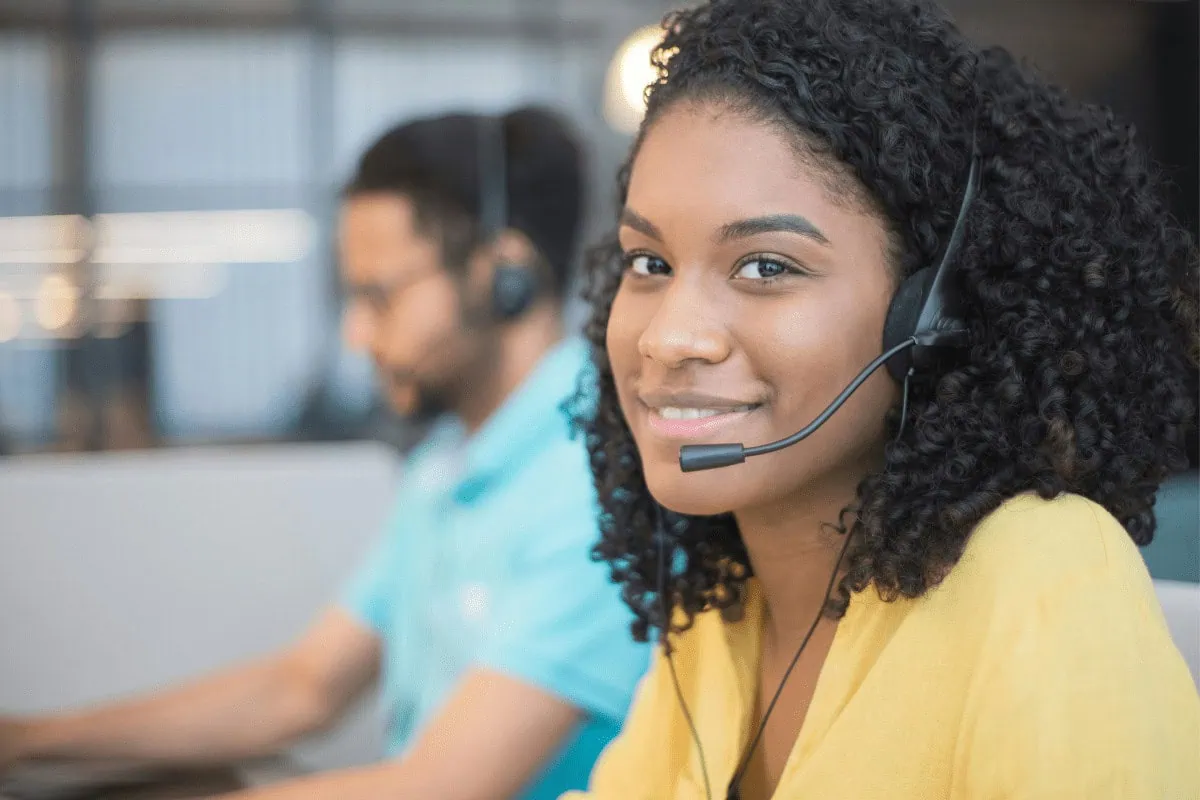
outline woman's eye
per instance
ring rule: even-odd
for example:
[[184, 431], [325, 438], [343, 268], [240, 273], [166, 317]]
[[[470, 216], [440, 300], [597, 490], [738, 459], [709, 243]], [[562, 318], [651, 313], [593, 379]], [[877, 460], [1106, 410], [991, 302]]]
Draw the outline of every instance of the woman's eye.
[[670, 268], [663, 259], [643, 253], [637, 253], [626, 256], [624, 260], [626, 269], [640, 276], [655, 276], [666, 275], [670, 273]]
[[799, 271], [779, 261], [763, 258], [756, 258], [742, 263], [735, 272], [734, 277], [749, 280], [769, 280], [787, 274]]

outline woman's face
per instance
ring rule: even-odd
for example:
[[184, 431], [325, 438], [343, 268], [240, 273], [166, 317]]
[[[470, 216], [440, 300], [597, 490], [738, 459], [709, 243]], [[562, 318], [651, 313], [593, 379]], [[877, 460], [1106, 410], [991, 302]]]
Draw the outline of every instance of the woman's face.
[[837, 192], [833, 185], [857, 186], [849, 176], [816, 167], [818, 157], [800, 158], [793, 143], [771, 126], [712, 105], [684, 103], [667, 110], [650, 128], [636, 157], [618, 234], [626, 265], [607, 327], [607, 346], [621, 406], [638, 446], [648, 487], [661, 505], [681, 513], [703, 515], [787, 507], [805, 499], [842, 502], [881, 456], [885, 415], [898, 393], [885, 370], [880, 370], [818, 431], [800, 444], [726, 468], [684, 474], [677, 463], [681, 444], [740, 442], [750, 446], [786, 437], [810, 423], [880, 351], [884, 319], [895, 286], [884, 225], [858, 197]]

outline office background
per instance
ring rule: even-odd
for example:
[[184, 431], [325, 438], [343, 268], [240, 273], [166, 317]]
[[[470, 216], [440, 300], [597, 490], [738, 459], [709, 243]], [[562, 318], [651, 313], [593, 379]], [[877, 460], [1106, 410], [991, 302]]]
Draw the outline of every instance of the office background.
[[[359, 150], [384, 127], [411, 116], [457, 107], [496, 109], [527, 100], [547, 103], [569, 115], [588, 143], [592, 170], [589, 233], [598, 233], [611, 217], [613, 175], [630, 139], [610, 112], [618, 50], [631, 33], [658, 20], [671, 5], [655, 0], [5, 0], [0, 3], [0, 430], [8, 452], [117, 449], [212, 442], [355, 438], [369, 432], [373, 394], [368, 364], [343, 352], [336, 340], [340, 303], [330, 233], [337, 192]], [[1197, 218], [1196, 4], [1193, 0], [1149, 2], [1129, 0], [958, 0], [949, 4], [964, 28], [985, 41], [1006, 43], [1071, 89], [1111, 105], [1134, 122], [1177, 185], [1176, 211], [1194, 230]]]
[[[584, 137], [590, 158], [589, 238], [601, 233], [613, 216], [613, 175], [630, 141], [629, 85], [641, 76], [636, 33], [670, 9], [662, 0], [0, 0], [0, 454], [0, 636], [0, 709], [31, 710], [69, 705], [159, 685], [282, 645], [298, 632], [355, 566], [383, 517], [395, 475], [393, 454], [415, 435], [379, 409], [368, 365], [337, 342], [341, 304], [331, 234], [337, 192], [359, 150], [385, 127], [413, 116], [461, 107], [496, 110], [521, 102], [544, 102], [566, 113]], [[1195, 231], [1198, 214], [1198, 24], [1196, 0], [955, 0], [948, 4], [965, 29], [983, 41], [1005, 43], [1071, 89], [1134, 121], [1174, 183], [1174, 212]], [[1163, 532], [1146, 554], [1155, 578], [1200, 582], [1200, 530], [1195, 471], [1174, 478], [1160, 504]], [[377, 751], [378, 727], [366, 705], [347, 724], [302, 753], [314, 767], [368, 760]]]

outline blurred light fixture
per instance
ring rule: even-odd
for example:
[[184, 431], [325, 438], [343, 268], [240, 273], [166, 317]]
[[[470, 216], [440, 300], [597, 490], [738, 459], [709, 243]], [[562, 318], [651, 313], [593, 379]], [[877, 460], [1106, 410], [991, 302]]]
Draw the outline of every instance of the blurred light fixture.
[[306, 255], [312, 246], [315, 226], [309, 214], [299, 209], [241, 210], [100, 214], [95, 217], [96, 247], [93, 259], [97, 263], [120, 264], [189, 264], [284, 263], [298, 261]]
[[629, 36], [619, 47], [608, 69], [605, 84], [604, 114], [609, 124], [617, 131], [630, 134], [636, 131], [645, 112], [645, 89], [658, 78], [657, 69], [651, 62], [651, 55], [664, 36], [664, 30], [657, 24], [640, 28]]
[[78, 261], [85, 255], [81, 245], [85, 240], [88, 229], [87, 221], [83, 217], [75, 215], [55, 215], [47, 216], [0, 217], [0, 264], [70, 264]]
[[0, 291], [0, 343], [11, 341], [19, 335], [22, 325], [21, 309], [16, 299], [10, 292]]
[[171, 264], [168, 268], [158, 268], [154, 265], [138, 264], [98, 264], [97, 269], [97, 289], [94, 297], [103, 301], [121, 301], [145, 299], [205, 299], [214, 297], [221, 293], [229, 281], [229, 267], [226, 263], [210, 264], [184, 264]]
[[80, 291], [63, 275], [55, 273], [46, 276], [40, 285], [35, 302], [35, 316], [39, 324], [48, 331], [59, 331], [67, 327], [74, 320], [77, 310]]
[[81, 294], [57, 269], [86, 260], [94, 266], [95, 298], [102, 301], [137, 299], [200, 299], [216, 296], [229, 281], [229, 264], [296, 263], [309, 254], [316, 240], [316, 223], [306, 211], [295, 208], [98, 214], [91, 221], [81, 216], [40, 216], [0, 218], [0, 267], [8, 266], [0, 277], [29, 285], [23, 294], [34, 301], [35, 318], [45, 331], [63, 334], [77, 314]]
[[147, 264], [281, 263], [298, 261], [310, 251], [315, 237], [315, 225], [310, 215], [302, 209], [254, 209], [244, 210], [128, 213], [99, 214], [91, 221], [76, 215], [0, 217], [0, 264], [72, 264], [85, 257], [84, 242], [93, 233], [95, 244], [91, 260], [96, 263]]

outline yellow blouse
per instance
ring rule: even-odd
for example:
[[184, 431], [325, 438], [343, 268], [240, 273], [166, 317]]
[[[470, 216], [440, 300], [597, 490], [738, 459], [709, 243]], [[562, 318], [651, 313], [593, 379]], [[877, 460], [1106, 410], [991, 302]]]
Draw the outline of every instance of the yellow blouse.
[[[975, 530], [959, 563], [940, 586], [918, 599], [885, 603], [871, 590], [854, 597], [827, 656], [804, 723], [773, 797], [781, 800], [999, 800], [1200, 800], [1200, 698], [1185, 663], [1173, 644], [1140, 553], [1120, 524], [1100, 506], [1074, 495], [1047, 501], [1025, 494], [1004, 504]], [[702, 613], [691, 630], [678, 637], [674, 658], [682, 690], [701, 739], [714, 800], [721, 800], [751, 733], [763, 608], [759, 588], [751, 580], [744, 617], [728, 624], [715, 612]], [[661, 652], [640, 687], [625, 729], [596, 764], [589, 792], [566, 795], [579, 800], [705, 799], [704, 783], [697, 753]]]

